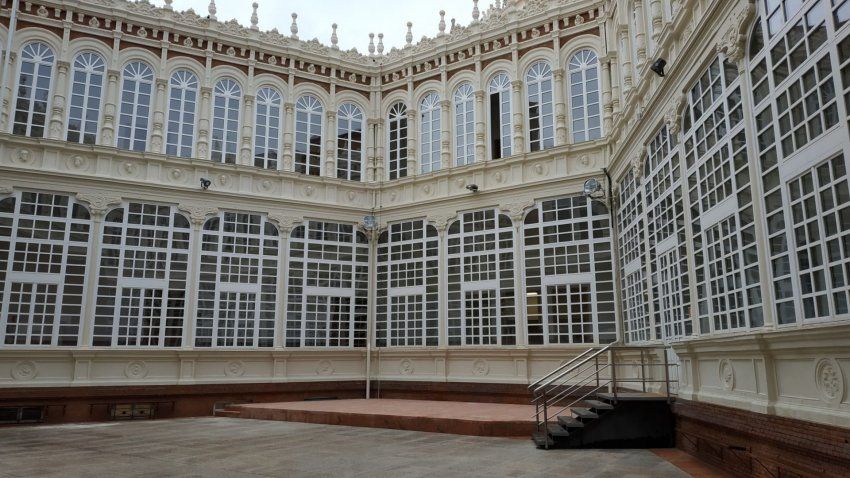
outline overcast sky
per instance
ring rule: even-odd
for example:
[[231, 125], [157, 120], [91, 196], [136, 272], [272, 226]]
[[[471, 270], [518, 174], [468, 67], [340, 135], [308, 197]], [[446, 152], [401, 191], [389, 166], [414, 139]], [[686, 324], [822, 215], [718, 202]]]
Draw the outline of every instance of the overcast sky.
[[[368, 35], [371, 31], [376, 34], [375, 43], [378, 33], [384, 33], [384, 43], [387, 53], [393, 47], [404, 47], [407, 21], [413, 22], [413, 39], [414, 44], [424, 35], [435, 36], [438, 30], [440, 9], [446, 10], [447, 32], [450, 27], [452, 18], [456, 18], [459, 24], [464, 25], [470, 23], [473, 6], [473, 0], [256, 0], [259, 4], [258, 14], [260, 30], [276, 28], [282, 33], [290, 34], [291, 13], [298, 13], [299, 38], [306, 40], [317, 38], [324, 44], [330, 45], [331, 24], [338, 23], [339, 48], [346, 49], [356, 47], [360, 53], [366, 53], [369, 41]], [[216, 0], [218, 21], [224, 21], [234, 18], [244, 25], [249, 27], [253, 0]], [[206, 15], [210, 0], [172, 0], [174, 9], [180, 11], [192, 8], [199, 14]], [[481, 0], [479, 7], [482, 11], [490, 5], [490, 0]], [[163, 0], [151, 0], [154, 4], [163, 5]]]

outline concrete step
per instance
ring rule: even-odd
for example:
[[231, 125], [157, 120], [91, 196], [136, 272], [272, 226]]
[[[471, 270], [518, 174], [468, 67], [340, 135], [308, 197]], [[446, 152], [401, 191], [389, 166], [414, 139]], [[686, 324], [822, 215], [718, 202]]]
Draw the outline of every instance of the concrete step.
[[588, 405], [591, 410], [613, 410], [614, 406], [608, 403], [596, 400], [585, 400], [584, 403]]
[[561, 426], [565, 428], [584, 428], [584, 423], [572, 417], [564, 416], [559, 416], [558, 421]]
[[573, 415], [582, 420], [597, 419], [599, 416], [595, 413], [591, 411], [587, 408], [572, 408], [571, 411]]
[[538, 448], [554, 447], [555, 443], [554, 441], [547, 433], [541, 432], [532, 432], [532, 438]]
[[548, 424], [547, 429], [551, 437], [566, 437], [570, 436], [569, 431], [561, 426], [556, 424]]

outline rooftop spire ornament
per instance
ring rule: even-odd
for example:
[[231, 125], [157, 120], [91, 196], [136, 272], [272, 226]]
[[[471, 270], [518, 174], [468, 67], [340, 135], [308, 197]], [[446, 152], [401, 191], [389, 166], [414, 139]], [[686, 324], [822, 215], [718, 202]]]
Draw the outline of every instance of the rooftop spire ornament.
[[259, 30], [258, 25], [258, 13], [257, 15], [258, 3], [256, 2], [252, 3], [253, 11], [251, 18], [251, 25], [250, 29], [255, 31]]
[[216, 14], [217, 10], [215, 3], [215, 0], [211, 0], [208, 7], [209, 19], [214, 21], [217, 20]]
[[409, 21], [407, 23], [407, 29], [406, 38], [405, 36], [406, 43], [405, 48], [411, 47], [413, 38], [412, 31], [412, 29], [413, 23]]
[[374, 40], [374, 33], [369, 33], [370, 43], [369, 41], [368, 51], [370, 56], [375, 56], [375, 52], [376, 50]]
[[440, 13], [439, 31], [438, 36], [444, 36], [445, 34], [446, 27], [445, 16], [445, 10], [440, 10], [439, 15]]
[[478, 7], [479, 0], [473, 0], [474, 6], [472, 13], [473, 22], [476, 23], [478, 22], [480, 17], [480, 13], [479, 6]]
[[338, 44], [338, 39], [337, 30], [338, 26], [335, 22], [332, 25], [332, 33], [331, 37], [332, 49], [337, 50], [339, 49]]
[[164, 8], [167, 10], [173, 10], [172, 4], [173, 0], [165, 0], [164, 3], [165, 3]]
[[291, 33], [291, 38], [297, 40], [298, 38], [298, 32], [297, 17], [298, 17], [297, 13], [292, 13], [291, 18], [292, 16], [292, 21], [290, 29]]
[[378, 36], [379, 40], [377, 48], [378, 55], [383, 55], [384, 49], [383, 39], [384, 35], [383, 33], [379, 33]]

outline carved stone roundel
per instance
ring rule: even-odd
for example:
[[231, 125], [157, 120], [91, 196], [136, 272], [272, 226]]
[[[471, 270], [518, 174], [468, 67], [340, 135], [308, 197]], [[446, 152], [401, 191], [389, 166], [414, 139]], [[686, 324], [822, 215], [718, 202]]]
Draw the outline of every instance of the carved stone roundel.
[[815, 369], [815, 382], [823, 400], [828, 403], [833, 404], [841, 403], [844, 397], [845, 387], [843, 373], [838, 363], [833, 359], [822, 359], [817, 362]]
[[728, 359], [724, 359], [720, 361], [718, 371], [719, 369], [719, 376], [720, 382], [724, 389], [729, 390], [733, 390], [735, 383], [735, 378], [734, 369], [731, 363]]
[[320, 361], [317, 366], [316, 371], [317, 375], [325, 375], [325, 376], [333, 374], [334, 371], [332, 363], [330, 360], [325, 359]]
[[399, 369], [399, 373], [402, 375], [410, 375], [414, 372], [414, 367], [410, 359], [404, 359], [400, 362]]
[[26, 361], [21, 361], [15, 364], [11, 371], [11, 377], [17, 381], [27, 381], [32, 380], [38, 375], [38, 366], [33, 362], [28, 360]]
[[141, 361], [133, 361], [128, 363], [124, 371], [126, 377], [132, 379], [140, 379], [145, 378], [148, 374], [148, 368], [145, 362]]
[[487, 361], [483, 359], [478, 359], [473, 362], [472, 373], [477, 376], [484, 376], [488, 375], [489, 371], [489, 365]]
[[244, 375], [246, 371], [245, 366], [243, 362], [236, 360], [238, 361], [232, 361], [226, 364], [224, 371], [225, 375], [229, 377], [240, 377]]

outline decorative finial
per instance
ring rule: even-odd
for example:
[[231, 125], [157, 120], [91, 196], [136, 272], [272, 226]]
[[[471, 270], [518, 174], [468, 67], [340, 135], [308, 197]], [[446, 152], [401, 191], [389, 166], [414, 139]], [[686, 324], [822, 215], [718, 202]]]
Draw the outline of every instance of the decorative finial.
[[217, 10], [215, 3], [215, 0], [211, 0], [208, 7], [209, 17], [210, 20], [217, 20], [216, 14]]
[[442, 36], [445, 35], [446, 26], [445, 17], [445, 11], [441, 9], [439, 13], [440, 15], [439, 29], [438, 36]]
[[374, 56], [376, 50], [374, 40], [374, 33], [369, 33], [370, 43], [369, 41], [368, 51], [370, 56]]
[[480, 0], [473, 0], [474, 6], [472, 13], [473, 22], [478, 22], [480, 17], [480, 13], [478, 4]]
[[499, 0], [495, 0], [495, 9], [501, 9], [501, 1]]
[[291, 18], [292, 16], [292, 22], [290, 28], [291, 34], [291, 38], [297, 40], [298, 38], [298, 28], [297, 21], [296, 21], [298, 16], [297, 13], [292, 13]]
[[258, 13], [257, 15], [258, 3], [256, 2], [252, 3], [253, 11], [251, 18], [251, 25], [250, 29], [255, 31], [259, 30], [258, 25]]
[[384, 49], [383, 39], [384, 35], [383, 33], [379, 33], [378, 36], [379, 40], [377, 48], [378, 55], [383, 55]]
[[413, 23], [408, 21], [407, 24], [406, 42], [406, 46], [404, 47], [408, 47], [412, 46], [413, 35], [412, 34], [412, 29]]
[[337, 30], [338, 26], [335, 22], [332, 25], [332, 33], [331, 37], [332, 49], [337, 50], [339, 49], [338, 44], [338, 39]]
[[456, 20], [457, 19], [453, 18], [451, 20], [451, 25], [450, 32], [453, 34], [456, 28]]
[[167, 10], [173, 10], [172, 4], [173, 0], [165, 0], [165, 4], [164, 8]]

